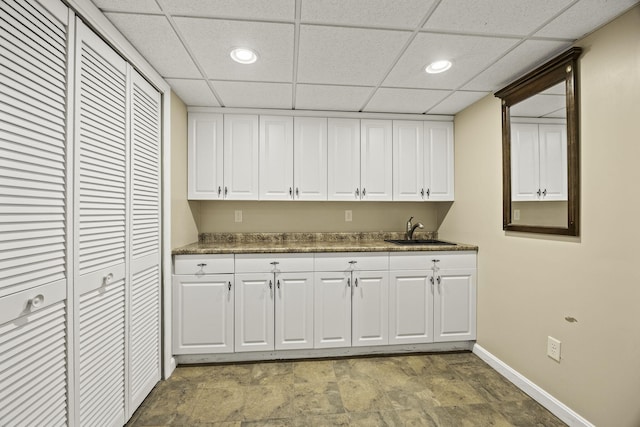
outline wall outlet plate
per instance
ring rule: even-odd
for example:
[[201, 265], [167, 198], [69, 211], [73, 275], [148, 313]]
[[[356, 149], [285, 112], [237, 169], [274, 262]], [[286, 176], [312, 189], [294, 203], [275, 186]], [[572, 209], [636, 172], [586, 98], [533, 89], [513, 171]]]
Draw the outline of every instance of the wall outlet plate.
[[560, 362], [561, 358], [561, 342], [558, 340], [550, 336], [548, 336], [547, 351], [547, 355], [551, 358], [559, 362]]
[[239, 223], [243, 222], [243, 219], [242, 210], [235, 210], [235, 215], [234, 215], [236, 224], [237, 223]]
[[345, 210], [345, 222], [352, 222], [352, 210]]

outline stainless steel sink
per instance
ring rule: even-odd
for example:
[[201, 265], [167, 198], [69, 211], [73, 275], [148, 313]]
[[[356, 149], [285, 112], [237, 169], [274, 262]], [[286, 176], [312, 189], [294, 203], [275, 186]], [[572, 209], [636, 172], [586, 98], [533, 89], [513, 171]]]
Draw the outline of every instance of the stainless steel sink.
[[456, 245], [455, 243], [447, 242], [439, 240], [433, 239], [426, 239], [404, 240], [400, 240], [388, 239], [384, 241], [391, 243], [399, 245], [450, 245], [448, 246]]

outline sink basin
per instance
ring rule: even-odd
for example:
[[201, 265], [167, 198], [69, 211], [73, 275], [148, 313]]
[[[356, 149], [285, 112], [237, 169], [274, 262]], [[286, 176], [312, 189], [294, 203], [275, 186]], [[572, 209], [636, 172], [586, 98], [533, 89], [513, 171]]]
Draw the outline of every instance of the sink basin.
[[399, 245], [447, 245], [451, 246], [456, 245], [455, 243], [447, 242], [439, 240], [431, 239], [426, 239], [404, 240], [398, 240], [388, 239], [384, 241], [391, 243]]

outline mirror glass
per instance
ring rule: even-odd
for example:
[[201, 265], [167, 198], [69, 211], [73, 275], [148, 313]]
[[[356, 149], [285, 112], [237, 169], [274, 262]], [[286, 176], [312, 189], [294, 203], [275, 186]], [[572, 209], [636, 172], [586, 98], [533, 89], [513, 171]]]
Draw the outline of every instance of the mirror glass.
[[572, 48], [496, 93], [502, 99], [503, 145], [503, 230], [553, 234], [578, 235], [579, 184], [578, 159], [577, 60], [581, 52], [580, 48]]

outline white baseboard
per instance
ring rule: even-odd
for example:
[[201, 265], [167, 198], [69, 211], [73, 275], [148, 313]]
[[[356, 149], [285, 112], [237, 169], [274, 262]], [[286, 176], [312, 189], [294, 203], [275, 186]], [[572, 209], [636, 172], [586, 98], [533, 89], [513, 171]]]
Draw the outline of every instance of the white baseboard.
[[534, 383], [496, 357], [478, 344], [474, 344], [472, 352], [511, 382], [531, 397], [565, 423], [572, 427], [595, 427], [594, 425]]

